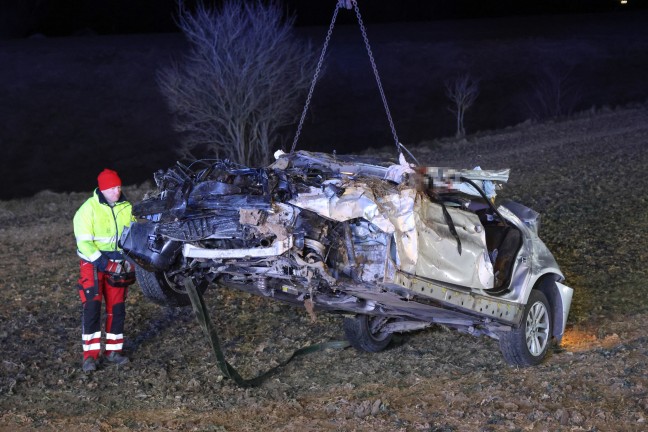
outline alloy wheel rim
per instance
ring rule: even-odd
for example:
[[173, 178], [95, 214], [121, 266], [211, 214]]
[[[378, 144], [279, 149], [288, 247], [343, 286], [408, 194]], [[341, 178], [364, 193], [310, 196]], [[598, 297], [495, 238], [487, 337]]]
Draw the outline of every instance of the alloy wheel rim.
[[545, 305], [541, 302], [536, 302], [530, 309], [527, 315], [526, 322], [526, 341], [529, 352], [534, 356], [538, 356], [543, 353], [547, 345], [549, 338], [549, 315]]

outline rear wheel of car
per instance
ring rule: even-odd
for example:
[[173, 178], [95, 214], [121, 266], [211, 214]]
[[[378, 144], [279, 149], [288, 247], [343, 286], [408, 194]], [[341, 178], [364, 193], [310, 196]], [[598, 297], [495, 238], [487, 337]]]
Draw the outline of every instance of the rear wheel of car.
[[546, 297], [541, 291], [532, 290], [525, 308], [523, 320], [520, 327], [509, 332], [501, 333], [499, 339], [500, 349], [505, 359], [509, 364], [517, 366], [531, 366], [539, 364], [545, 357], [551, 344], [552, 326], [551, 310]]
[[[181, 307], [192, 305], [190, 299], [183, 286], [170, 277], [164, 272], [150, 272], [136, 265], [136, 275], [138, 283], [144, 296], [151, 301], [162, 306]], [[208, 284], [206, 282], [196, 283], [197, 290], [203, 294]]]
[[378, 352], [383, 350], [388, 346], [392, 339], [392, 333], [382, 331], [383, 326], [391, 319], [385, 317], [364, 315], [360, 314], [352, 318], [345, 318], [343, 326], [346, 337], [350, 344], [355, 348], [362, 351], [373, 352]]

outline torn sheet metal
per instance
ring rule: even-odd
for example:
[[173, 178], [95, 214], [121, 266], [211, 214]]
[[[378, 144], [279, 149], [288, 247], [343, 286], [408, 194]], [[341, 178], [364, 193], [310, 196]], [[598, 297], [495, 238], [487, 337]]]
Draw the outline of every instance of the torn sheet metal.
[[415, 174], [413, 167], [405, 160], [404, 156], [401, 152], [399, 155], [399, 164], [390, 165], [388, 168], [384, 178], [387, 180], [393, 181], [397, 183], [401, 183], [406, 176]]
[[[369, 184], [362, 182], [331, 180], [324, 183], [322, 188], [310, 187], [308, 191], [300, 193], [298, 197], [291, 200], [290, 203], [300, 208], [312, 211], [326, 218], [342, 222], [358, 218], [363, 218], [375, 225], [387, 233], [393, 233], [395, 229], [392, 219], [397, 220], [408, 217], [411, 213], [413, 208], [413, 198], [415, 191], [411, 189], [406, 189], [400, 192], [393, 188], [379, 198]], [[327, 188], [326, 185], [335, 185], [337, 190], [342, 193], [336, 194], [332, 188]]]
[[396, 190], [378, 197], [368, 184], [360, 182], [348, 182], [339, 196], [333, 193], [325, 194], [322, 190], [327, 188], [313, 188], [290, 202], [295, 206], [315, 212], [325, 217], [342, 222], [358, 218], [364, 218], [386, 233], [394, 233], [397, 255], [397, 263], [402, 271], [431, 279], [473, 288], [493, 288], [493, 267], [488, 257], [484, 231], [478, 217], [473, 213], [454, 208], [447, 208], [462, 245], [460, 254], [458, 250], [457, 240], [453, 235], [444, 217], [441, 205], [430, 201], [428, 197], [411, 188]]
[[264, 235], [273, 234], [280, 240], [284, 240], [290, 235], [287, 228], [293, 225], [296, 218], [299, 213], [299, 210], [291, 206], [281, 203], [274, 203], [270, 212], [258, 209], [251, 209], [241, 208], [239, 211], [239, 224], [254, 226], [259, 233]]
[[476, 214], [454, 208], [447, 208], [461, 242], [461, 254], [459, 251], [457, 242], [444, 218], [443, 210], [440, 204], [434, 203], [425, 197], [419, 195], [414, 207], [413, 217], [414, 227], [399, 226], [395, 236], [397, 249], [400, 260], [399, 266], [402, 271], [433, 280], [480, 289], [493, 287], [493, 268], [486, 252], [485, 232]]
[[508, 200], [503, 203], [503, 206], [512, 212], [516, 216], [537, 236], [539, 232], [540, 226], [540, 217], [539, 213], [523, 205], [513, 201]]
[[295, 169], [311, 170], [315, 169], [333, 173], [341, 177], [373, 176], [384, 179], [391, 161], [387, 161], [370, 156], [350, 155], [339, 155], [305, 151], [299, 151], [294, 154], [288, 154], [281, 152], [275, 152], [276, 161], [270, 165], [270, 168], [283, 170], [290, 166]]
[[511, 169], [491, 170], [482, 170], [479, 166], [472, 170], [464, 169], [457, 169], [441, 167], [417, 167], [417, 172], [424, 174], [436, 180], [460, 182], [461, 176], [474, 181], [490, 181], [502, 183], [507, 183]]
[[450, 192], [458, 192], [477, 197], [482, 196], [470, 183], [462, 180], [464, 178], [472, 181], [478, 184], [485, 193], [488, 198], [492, 200], [496, 197], [496, 190], [501, 187], [501, 183], [507, 183], [511, 169], [491, 170], [483, 170], [478, 166], [471, 170], [436, 167], [420, 167], [416, 169], [417, 173], [423, 177], [422, 182], [429, 187], [444, 190]]

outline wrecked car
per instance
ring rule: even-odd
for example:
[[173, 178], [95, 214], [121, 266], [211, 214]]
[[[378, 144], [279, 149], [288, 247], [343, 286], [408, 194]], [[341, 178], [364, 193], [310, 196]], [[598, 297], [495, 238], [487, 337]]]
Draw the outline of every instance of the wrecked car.
[[498, 340], [504, 359], [512, 365], [529, 366], [542, 362], [552, 343], [561, 341], [573, 296], [555, 259], [538, 236], [539, 214], [521, 204], [509, 200], [495, 204], [496, 189], [508, 180], [509, 170], [467, 170], [411, 166], [401, 156], [400, 161], [300, 151], [288, 154], [277, 153], [275, 162], [264, 168], [243, 167], [225, 160], [197, 161], [190, 166], [178, 165], [155, 174], [157, 191], [132, 207], [137, 220], [122, 236], [121, 243], [128, 256], [138, 263], [136, 275], [144, 296], [161, 305], [181, 306], [190, 304], [183, 281], [190, 277], [202, 293], [209, 287], [228, 287], [305, 307], [312, 311], [344, 313], [343, 330], [352, 347], [375, 353], [388, 347], [393, 334], [418, 330], [437, 324], [476, 336], [484, 335]]

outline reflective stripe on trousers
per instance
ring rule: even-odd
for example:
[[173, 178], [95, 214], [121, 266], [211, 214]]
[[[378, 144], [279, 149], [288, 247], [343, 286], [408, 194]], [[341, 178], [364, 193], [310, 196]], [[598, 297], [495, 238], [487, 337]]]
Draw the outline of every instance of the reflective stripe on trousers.
[[79, 293], [82, 304], [82, 335], [84, 359], [91, 357], [98, 358], [101, 350], [101, 309], [102, 301], [105, 301], [105, 319], [106, 341], [105, 350], [107, 355], [110, 351], [121, 351], [123, 347], [125, 312], [125, 304], [128, 288], [120, 288], [112, 286], [108, 283], [108, 279], [104, 273], [95, 271], [95, 265], [81, 259], [80, 264]]

